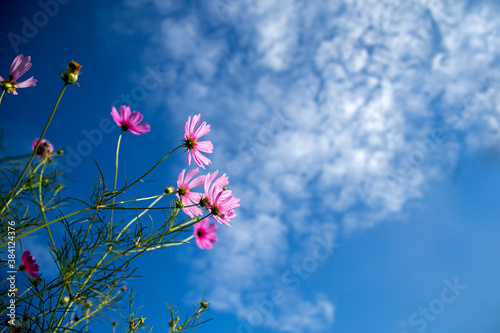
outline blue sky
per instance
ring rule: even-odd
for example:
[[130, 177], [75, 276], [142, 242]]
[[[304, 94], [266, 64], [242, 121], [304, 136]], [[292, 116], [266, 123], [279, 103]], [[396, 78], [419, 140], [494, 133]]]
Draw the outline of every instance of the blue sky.
[[[500, 25], [497, 2], [448, 0], [381, 1], [363, 0], [328, 1], [274, 0], [251, 1], [239, 0], [177, 1], [156, 0], [94, 1], [59, 0], [57, 9], [29, 1], [2, 3], [0, 73], [6, 76], [12, 59], [18, 54], [31, 55], [33, 66], [28, 75], [39, 79], [36, 88], [19, 90], [19, 96], [4, 95], [0, 116], [6, 132], [3, 145], [14, 152], [30, 148], [32, 139], [38, 136], [62, 84], [52, 70], [65, 68], [70, 59], [82, 63], [81, 87], [68, 89], [46, 137], [75, 156], [64, 161], [72, 180], [71, 196], [89, 197], [88, 182], [96, 177], [95, 159], [112, 180], [114, 150], [119, 132], [118, 127], [89, 139], [110, 117], [111, 106], [126, 104], [143, 113], [152, 130], [143, 136], [124, 135], [119, 176], [133, 179], [179, 142], [187, 116], [198, 114], [213, 127], [208, 139], [214, 142], [213, 164], [206, 170], [227, 172], [232, 190], [242, 201], [231, 229], [220, 226], [219, 241], [212, 251], [200, 251], [194, 244], [145, 256], [139, 264], [140, 278], [132, 282], [153, 331], [166, 329], [164, 302], [176, 303], [185, 311], [205, 290], [215, 320], [197, 329], [201, 332], [493, 332], [500, 330], [499, 238], [500, 148], [499, 68]], [[179, 153], [160, 167], [134, 194], [147, 195], [161, 193], [165, 185], [174, 185], [178, 173], [187, 166], [185, 155]], [[40, 261], [50, 265], [41, 240], [28, 240]], [[88, 153], [81, 154], [83, 142], [90, 142]], [[32, 32], [26, 22], [38, 24]], [[13, 33], [25, 39], [13, 41]]]

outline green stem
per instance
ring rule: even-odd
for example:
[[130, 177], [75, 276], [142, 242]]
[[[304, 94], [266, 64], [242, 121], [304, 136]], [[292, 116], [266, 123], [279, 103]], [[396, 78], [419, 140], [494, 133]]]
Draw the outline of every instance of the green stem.
[[145, 173], [140, 177], [129, 185], [120, 190], [119, 193], [115, 193], [113, 194], [113, 198], [119, 194], [124, 192], [131, 187], [141, 180], [145, 177], [153, 170], [165, 159], [176, 150], [184, 146], [184, 144], [175, 148], [158, 161], [158, 162]]
[[[137, 216], [132, 219], [122, 230], [117, 236], [115, 241], [118, 241], [120, 237], [126, 229], [128, 229], [129, 226], [143, 215], [159, 201], [164, 196], [162, 195], [161, 195], [154, 201], [149, 205], [147, 209], [146, 209]], [[112, 211], [113, 213], [113, 210]]]
[[123, 201], [115, 202], [112, 204], [101, 205], [100, 208], [110, 208], [114, 205], [118, 205], [126, 203], [141, 201], [144, 201], [154, 199], [167, 195], [168, 194], [163, 193], [159, 195], [153, 195], [155, 196], [141, 198]]
[[40, 136], [37, 144], [30, 156], [28, 161], [20, 176], [7, 197], [7, 199], [0, 212], [1, 215], [13, 199], [17, 189], [20, 183], [32, 161], [39, 146], [50, 124], [67, 85], [65, 84], [61, 91], [53, 109], [45, 126]]
[[[59, 221], [72, 216], [89, 210], [94, 209], [94, 207], [89, 207], [74, 212], [58, 218], [49, 222], [44, 223], [44, 224], [30, 230], [18, 236], [15, 237], [13, 241], [15, 241], [24, 237], [45, 227]], [[0, 243], [0, 248], [1, 248], [5, 246], [10, 242], [5, 242], [1, 244]]]
[[[114, 182], [113, 193], [116, 191], [117, 179], [118, 170], [119, 160], [119, 152], [121, 141], [121, 140], [123, 133], [123, 129], [122, 132], [120, 134], [118, 139], [116, 151], [115, 168]], [[114, 209], [112, 209], [110, 215], [110, 230], [113, 222], [113, 217]], [[116, 196], [117, 195], [113, 195], [112, 204], [114, 204]]]
[[[56, 287], [58, 287], [62, 285], [62, 283], [57, 283], [55, 284], [30, 295], [25, 297], [21, 299], [16, 301], [16, 302], [20, 304], [21, 303], [35, 296], [37, 296], [43, 294], [43, 293]], [[20, 296], [22, 296], [21, 294]]]
[[43, 203], [42, 190], [43, 178], [43, 174], [45, 170], [45, 162], [44, 160], [43, 165], [40, 173], [39, 182], [39, 199], [38, 197], [39, 209], [41, 210], [44, 222], [46, 224], [46, 228], [54, 251], [55, 253], [57, 250], [51, 231], [50, 226], [46, 223], [48, 222], [46, 217], [44, 204]]
[[0, 96], [0, 104], [1, 106], [1, 102], [5, 92], [5, 90], [2, 90], [2, 94]]

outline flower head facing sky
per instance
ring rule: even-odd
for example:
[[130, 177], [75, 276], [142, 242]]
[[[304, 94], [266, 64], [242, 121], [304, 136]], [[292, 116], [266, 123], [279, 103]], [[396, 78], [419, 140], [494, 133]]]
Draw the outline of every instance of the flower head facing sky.
[[199, 203], [201, 195], [201, 193], [191, 192], [191, 189], [200, 185], [204, 184], [205, 178], [204, 174], [193, 179], [193, 177], [199, 172], [199, 168], [188, 171], [186, 177], [185, 174], [186, 169], [182, 170], [178, 177], [177, 184], [177, 198], [182, 201], [184, 206], [183, 211], [192, 218], [201, 215], [203, 211], [194, 203]]
[[218, 238], [216, 234], [218, 227], [216, 223], [210, 223], [210, 221], [207, 217], [194, 225], [194, 235], [197, 244], [199, 248], [204, 249], [213, 249], [213, 244], [217, 242]]
[[25, 251], [22, 256], [21, 259], [21, 265], [19, 268], [20, 271], [24, 271], [24, 270], [30, 275], [35, 278], [39, 278], [39, 265], [36, 264], [35, 258], [31, 255], [30, 251]]
[[210, 125], [207, 125], [205, 121], [196, 128], [202, 114], [198, 114], [191, 119], [191, 115], [185, 125], [184, 141], [184, 145], [187, 149], [188, 153], [188, 164], [191, 165], [191, 159], [193, 159], [198, 166], [204, 168], [204, 165], [209, 165], [212, 161], [201, 153], [212, 153], [213, 149], [213, 145], [211, 141], [204, 141], [198, 142], [199, 138], [205, 135], [210, 132]]
[[13, 62], [11, 66], [8, 78], [6, 79], [0, 76], [1, 88], [3, 90], [16, 95], [18, 94], [16, 90], [18, 88], [24, 88], [31, 87], [36, 85], [37, 80], [32, 77], [22, 82], [17, 82], [18, 79], [32, 67], [31, 61], [31, 56], [25, 57], [21, 54], [16, 57]]
[[53, 154], [54, 149], [53, 145], [47, 140], [46, 139], [42, 139], [37, 149], [36, 147], [39, 141], [39, 138], [37, 138], [33, 141], [32, 145], [32, 149], [34, 152], [36, 148], [35, 154], [37, 156], [43, 158], [47, 157], [51, 157], [54, 153]]
[[123, 105], [120, 108], [120, 113], [118, 113], [115, 107], [112, 107], [112, 111], [111, 114], [116, 124], [121, 127], [122, 131], [129, 131], [133, 134], [137, 135], [144, 134], [150, 131], [150, 125], [146, 123], [139, 124], [143, 119], [143, 115], [136, 111], [131, 111], [130, 107]]

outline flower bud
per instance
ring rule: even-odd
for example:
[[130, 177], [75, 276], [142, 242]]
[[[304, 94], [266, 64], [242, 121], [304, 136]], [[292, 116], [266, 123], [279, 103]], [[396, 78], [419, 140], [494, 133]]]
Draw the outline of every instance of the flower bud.
[[200, 304], [200, 308], [205, 309], [209, 308], [208, 307], [208, 303], [204, 301], [201, 301]]
[[112, 322], [112, 326], [116, 327], [117, 325], [118, 327], [118, 322], [114, 321]]
[[167, 187], [165, 188], [165, 192], [166, 194], [170, 194], [175, 192], [175, 188], [172, 186]]
[[63, 81], [67, 84], [75, 84], [78, 79], [79, 73], [80, 75], [80, 70], [82, 66], [72, 60], [65, 71], [62, 75], [62, 77]]
[[66, 296], [62, 298], [60, 302], [61, 305], [65, 306], [70, 300], [69, 296]]
[[58, 155], [62, 156], [64, 153], [65, 152], [61, 149], [58, 149], [57, 152]]
[[184, 209], [184, 203], [183, 205], [182, 201], [175, 201], [175, 204], [176, 208], [182, 209], [183, 207]]
[[84, 306], [84, 307], [88, 308], [92, 308], [93, 304], [90, 300], [87, 300]]
[[123, 292], [125, 292], [127, 290], [126, 286], [123, 286], [119, 289]]

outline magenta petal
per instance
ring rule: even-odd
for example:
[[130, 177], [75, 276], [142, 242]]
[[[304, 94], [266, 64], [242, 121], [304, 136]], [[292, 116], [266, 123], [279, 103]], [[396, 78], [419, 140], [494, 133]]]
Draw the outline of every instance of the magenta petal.
[[128, 120], [133, 124], [137, 124], [140, 123], [143, 119], [143, 115], [136, 111], [133, 111], [129, 117], [128, 116]]
[[213, 151], [213, 145], [211, 141], [204, 141], [200, 142], [197, 142], [196, 146], [197, 150], [201, 151], [205, 153], [212, 153]]
[[132, 133], [136, 135], [144, 134], [150, 131], [150, 125], [146, 123], [141, 123], [143, 124], [138, 124], [130, 126], [129, 131]]
[[130, 115], [131, 111], [130, 107], [126, 106], [127, 105], [124, 105], [120, 106], [120, 114], [122, 119], [128, 119]]
[[188, 184], [189, 182], [193, 177], [195, 175], [199, 172], [199, 169], [197, 168], [195, 169], [193, 169], [188, 172], [184, 180], [184, 182], [187, 186], [187, 182]]
[[189, 187], [190, 189], [201, 185], [204, 183], [205, 176], [203, 175], [197, 177], [190, 182]]
[[37, 80], [32, 77], [22, 82], [19, 82], [15, 84], [15, 87], [18, 88], [24, 88], [36, 86], [36, 84], [35, 83], [39, 80]]
[[206, 122], [203, 122], [198, 128], [193, 135], [195, 138], [199, 138], [205, 135], [210, 132], [210, 125], [206, 125]]
[[196, 126], [199, 121], [199, 120], [201, 116], [201, 114], [197, 114], [199, 115], [194, 116], [190, 127], [189, 132], [190, 136], [193, 136], [193, 133]]
[[[23, 55], [21, 54], [17, 56], [12, 63], [11, 66], [9, 73], [9, 75], [12, 75], [13, 77], [14, 72], [16, 72], [18, 67], [21, 63], [23, 58]], [[17, 80], [18, 77], [12, 79]]]

